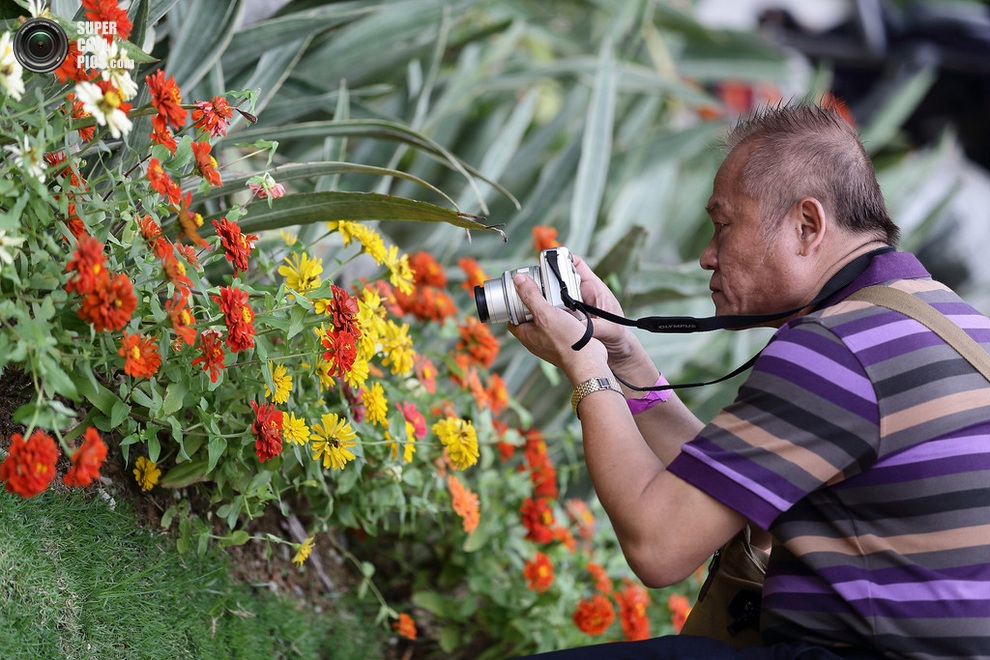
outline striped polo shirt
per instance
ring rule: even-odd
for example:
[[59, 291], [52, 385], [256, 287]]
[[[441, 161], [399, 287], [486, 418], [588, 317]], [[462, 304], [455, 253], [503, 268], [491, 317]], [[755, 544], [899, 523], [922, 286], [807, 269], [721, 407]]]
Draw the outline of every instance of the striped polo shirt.
[[946, 343], [921, 324], [895, 311], [843, 298], [862, 287], [885, 282], [929, 302], [990, 351], [990, 321], [932, 278], [911, 254], [894, 252], [876, 256], [862, 276], [816, 311], [783, 325], [762, 353], [734, 401], [684, 447], [668, 469], [772, 533], [774, 542], [764, 589], [761, 627], [766, 642], [800, 640], [831, 647], [850, 647], [891, 658], [951, 658], [990, 657], [990, 384]]

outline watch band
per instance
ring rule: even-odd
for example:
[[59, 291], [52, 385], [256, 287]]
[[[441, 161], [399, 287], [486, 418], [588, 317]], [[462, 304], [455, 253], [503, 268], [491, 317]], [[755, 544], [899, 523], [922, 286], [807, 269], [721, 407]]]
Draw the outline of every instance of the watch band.
[[[668, 389], [666, 390], [651, 390], [644, 396], [640, 398], [627, 398], [626, 400], [632, 414], [635, 415], [642, 413], [655, 405], [667, 401], [671, 395], [672, 390]], [[654, 387], [670, 385], [661, 373]]]
[[617, 392], [623, 394], [621, 387], [613, 376], [607, 376], [605, 377], [597, 377], [586, 380], [580, 383], [575, 387], [571, 397], [571, 404], [576, 416], [580, 418], [578, 411], [578, 405], [584, 397], [595, 392], [603, 390], [612, 390]]

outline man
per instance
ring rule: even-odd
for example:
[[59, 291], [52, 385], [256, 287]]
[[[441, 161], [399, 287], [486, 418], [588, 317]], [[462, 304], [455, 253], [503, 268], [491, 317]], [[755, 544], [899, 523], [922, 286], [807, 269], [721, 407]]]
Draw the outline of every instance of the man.
[[[736, 656], [726, 646], [719, 653], [676, 637], [577, 650], [573, 657], [669, 657], [990, 657], [990, 384], [951, 347], [914, 320], [878, 306], [844, 300], [865, 285], [888, 284], [933, 304], [986, 348], [990, 347], [990, 321], [930, 277], [913, 255], [879, 249], [896, 245], [898, 230], [889, 217], [869, 159], [854, 129], [834, 109], [802, 105], [767, 109], [740, 123], [728, 137], [729, 154], [717, 173], [708, 207], [715, 234], [699, 260], [711, 274], [710, 286], [717, 315], [765, 314], [803, 308], [779, 326], [733, 402], [705, 426], [674, 396], [664, 401], [624, 387], [620, 393], [595, 388], [577, 403], [588, 471], [631, 567], [648, 587], [680, 582], [746, 525], [768, 531], [774, 542], [763, 593], [761, 630], [767, 647]], [[513, 282], [535, 320], [509, 329], [532, 353], [560, 367], [574, 386], [612, 374], [638, 387], [664, 381], [643, 348], [629, 329], [596, 318], [594, 340], [577, 352], [570, 347], [584, 334], [585, 324], [569, 312], [546, 304], [532, 279], [518, 275]], [[616, 298], [579, 258], [576, 262], [585, 302], [621, 315]], [[809, 304], [834, 275], [859, 258], [869, 265], [839, 292], [813, 308]]]

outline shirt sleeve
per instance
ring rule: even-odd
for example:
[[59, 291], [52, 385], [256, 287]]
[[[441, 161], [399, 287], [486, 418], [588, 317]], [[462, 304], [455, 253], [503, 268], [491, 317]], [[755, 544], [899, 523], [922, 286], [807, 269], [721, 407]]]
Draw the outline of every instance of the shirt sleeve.
[[814, 321], [783, 327], [763, 351], [733, 403], [722, 410], [680, 453], [668, 470], [733, 509], [764, 529], [802, 498], [824, 485], [837, 483], [864, 470], [876, 461], [879, 442], [879, 414], [875, 390], [858, 358], [831, 331]]

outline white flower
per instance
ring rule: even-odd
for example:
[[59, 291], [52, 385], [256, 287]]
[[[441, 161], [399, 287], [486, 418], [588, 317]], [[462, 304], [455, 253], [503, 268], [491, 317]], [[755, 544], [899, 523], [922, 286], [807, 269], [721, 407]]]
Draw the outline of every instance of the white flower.
[[122, 101], [121, 94], [114, 89], [109, 89], [105, 95], [100, 87], [92, 83], [83, 81], [77, 84], [75, 88], [76, 99], [83, 103], [83, 110], [91, 114], [96, 120], [98, 124], [108, 126], [113, 137], [118, 139], [122, 134], [130, 132], [132, 125], [126, 114], [118, 108]]
[[23, 68], [17, 60], [13, 50], [12, 42], [9, 32], [4, 32], [0, 37], [0, 85], [6, 94], [20, 101], [25, 90], [23, 79]]
[[[105, 46], [95, 52], [96, 67], [102, 69], [101, 76], [103, 80], [110, 81], [121, 93], [125, 101], [134, 97], [138, 91], [137, 85], [130, 77], [129, 70], [134, 67], [134, 62], [128, 58], [125, 54], [120, 52], [116, 40]], [[100, 43], [106, 44], [105, 40], [100, 39]]]
[[0, 264], [5, 264], [9, 265], [13, 263], [13, 256], [5, 250], [6, 247], [17, 248], [26, 240], [22, 237], [8, 237], [6, 234], [6, 230], [0, 229]]
[[49, 4], [47, 0], [28, 0], [29, 13], [34, 17], [53, 18], [49, 10]]
[[14, 164], [18, 167], [24, 169], [29, 176], [37, 178], [39, 182], [44, 182], [44, 168], [43, 161], [40, 150], [32, 146], [26, 135], [23, 138], [23, 145], [19, 143], [4, 146], [4, 150], [11, 154]]

